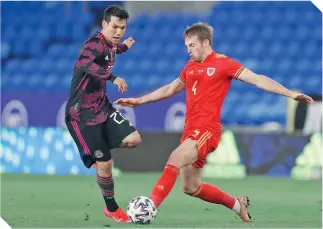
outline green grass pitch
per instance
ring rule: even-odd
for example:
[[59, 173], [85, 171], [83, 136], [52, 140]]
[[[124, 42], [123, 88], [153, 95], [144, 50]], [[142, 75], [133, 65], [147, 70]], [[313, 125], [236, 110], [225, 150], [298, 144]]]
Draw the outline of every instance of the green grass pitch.
[[[320, 181], [299, 181], [283, 178], [249, 177], [245, 179], [205, 179], [205, 181], [215, 184], [225, 191], [233, 195], [248, 195], [251, 200], [251, 211], [254, 221], [250, 224], [244, 223], [239, 219], [235, 219], [233, 213], [224, 207], [204, 202], [181, 193], [179, 180], [170, 195], [159, 209], [156, 220], [151, 225], [118, 224], [105, 217], [103, 213], [103, 200], [96, 183], [95, 177], [89, 176], [50, 176], [1, 174], [1, 216], [14, 228], [115, 228], [119, 227], [128, 228], [149, 228], [153, 227], [166, 228], [322, 228], [322, 187]], [[126, 173], [115, 179], [116, 185], [116, 197], [121, 207], [125, 208], [132, 197], [140, 195], [148, 195], [159, 174], [153, 173], [138, 174]]]

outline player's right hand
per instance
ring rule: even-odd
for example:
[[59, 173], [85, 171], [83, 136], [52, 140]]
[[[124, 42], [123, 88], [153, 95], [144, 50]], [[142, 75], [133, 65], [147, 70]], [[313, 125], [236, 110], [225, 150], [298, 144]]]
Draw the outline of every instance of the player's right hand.
[[135, 42], [135, 40], [131, 37], [130, 37], [123, 41], [123, 44], [126, 44], [128, 48], [131, 48], [132, 46]]
[[113, 103], [116, 104], [126, 107], [135, 107], [139, 105], [140, 105], [140, 99], [138, 98], [121, 98], [119, 99]]
[[118, 92], [122, 91], [120, 92], [125, 93], [127, 91], [128, 87], [128, 86], [125, 80], [119, 77], [118, 77], [113, 81], [113, 85], [114, 84], [118, 86]]

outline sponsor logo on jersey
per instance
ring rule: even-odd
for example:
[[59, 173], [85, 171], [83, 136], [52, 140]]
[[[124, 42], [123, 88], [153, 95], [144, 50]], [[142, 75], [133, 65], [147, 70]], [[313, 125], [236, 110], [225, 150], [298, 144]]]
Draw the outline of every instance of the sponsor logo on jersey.
[[113, 61], [115, 58], [116, 52], [116, 48], [111, 52], [109, 52], [105, 58], [105, 60], [108, 60]]

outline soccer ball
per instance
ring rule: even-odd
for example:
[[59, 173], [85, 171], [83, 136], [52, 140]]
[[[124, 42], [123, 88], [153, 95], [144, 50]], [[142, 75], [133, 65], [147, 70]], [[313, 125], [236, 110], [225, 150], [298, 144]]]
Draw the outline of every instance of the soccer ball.
[[153, 220], [154, 220], [157, 214], [157, 209], [155, 205], [151, 199], [147, 197], [143, 196], [140, 196], [133, 198], [130, 202], [127, 209], [127, 213], [131, 221], [136, 224], [148, 224]]

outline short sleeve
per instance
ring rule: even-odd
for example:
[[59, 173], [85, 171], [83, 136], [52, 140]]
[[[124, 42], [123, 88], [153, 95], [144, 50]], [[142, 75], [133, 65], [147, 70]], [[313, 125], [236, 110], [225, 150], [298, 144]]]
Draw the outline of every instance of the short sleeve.
[[184, 83], [186, 83], [186, 74], [188, 66], [187, 64], [183, 69], [179, 77], [180, 80]]
[[226, 58], [225, 59], [225, 68], [226, 74], [230, 77], [238, 80], [240, 75], [243, 71], [245, 68], [242, 64], [237, 61], [232, 59], [228, 57]]

